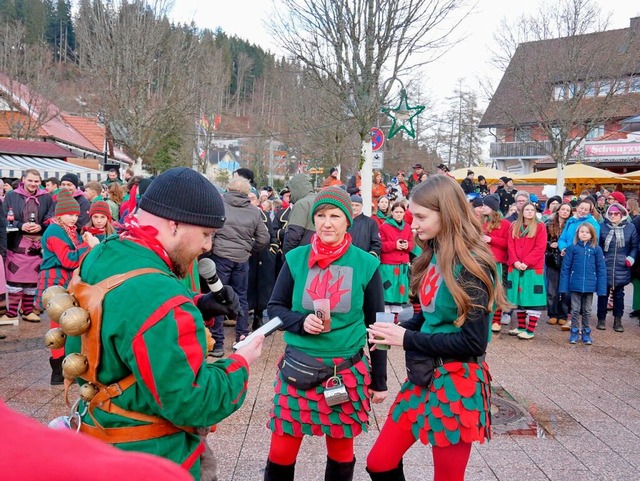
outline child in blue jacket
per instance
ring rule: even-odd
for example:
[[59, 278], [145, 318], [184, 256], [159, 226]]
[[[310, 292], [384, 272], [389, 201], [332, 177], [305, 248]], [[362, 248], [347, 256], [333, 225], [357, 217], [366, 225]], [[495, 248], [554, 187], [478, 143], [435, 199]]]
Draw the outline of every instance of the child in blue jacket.
[[573, 244], [566, 248], [560, 276], [559, 292], [564, 295], [571, 294], [571, 325], [569, 343], [576, 344], [580, 337], [579, 316], [582, 315], [582, 342], [588, 345], [592, 344], [591, 331], [589, 320], [591, 314], [594, 291], [599, 295], [606, 295], [607, 287], [607, 271], [602, 249], [599, 245], [595, 229], [590, 223], [584, 222], [578, 227]]

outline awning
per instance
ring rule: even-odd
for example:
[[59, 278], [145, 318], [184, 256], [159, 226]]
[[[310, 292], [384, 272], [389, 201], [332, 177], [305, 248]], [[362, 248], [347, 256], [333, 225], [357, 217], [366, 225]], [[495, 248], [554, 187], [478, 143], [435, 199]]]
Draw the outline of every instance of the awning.
[[21, 178], [24, 170], [31, 168], [37, 169], [41, 174], [43, 180], [50, 177], [55, 177], [59, 179], [64, 175], [68, 173], [76, 174], [83, 183], [106, 180], [108, 176], [106, 172], [87, 168], [69, 163], [58, 158], [40, 157], [0, 154], [0, 177], [9, 178]]

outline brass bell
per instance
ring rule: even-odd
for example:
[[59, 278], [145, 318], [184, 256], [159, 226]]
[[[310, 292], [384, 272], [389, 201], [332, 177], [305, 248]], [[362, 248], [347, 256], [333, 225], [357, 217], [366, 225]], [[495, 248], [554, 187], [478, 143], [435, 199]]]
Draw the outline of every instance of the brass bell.
[[53, 296], [60, 294], [66, 294], [67, 290], [63, 287], [58, 285], [53, 285], [43, 291], [41, 298], [42, 304], [45, 308]]
[[65, 344], [67, 335], [65, 333], [62, 328], [53, 328], [48, 331], [45, 335], [44, 340], [46, 347], [50, 349], [57, 349], [62, 348]]
[[88, 369], [88, 363], [87, 359], [83, 354], [77, 353], [72, 353], [65, 357], [62, 363], [62, 368], [63, 376], [67, 379], [73, 380], [78, 377], [85, 373]]
[[46, 311], [51, 321], [58, 323], [61, 316], [63, 312], [70, 308], [75, 306], [75, 300], [70, 294], [67, 293], [63, 294], [59, 294], [55, 295], [51, 298], [46, 306]]
[[71, 307], [63, 312], [59, 320], [60, 326], [67, 335], [72, 336], [78, 336], [87, 332], [90, 326], [90, 321], [88, 312], [84, 309], [80, 307]]
[[87, 382], [81, 386], [79, 390], [79, 394], [82, 400], [86, 402], [90, 402], [95, 396], [99, 390], [94, 384]]

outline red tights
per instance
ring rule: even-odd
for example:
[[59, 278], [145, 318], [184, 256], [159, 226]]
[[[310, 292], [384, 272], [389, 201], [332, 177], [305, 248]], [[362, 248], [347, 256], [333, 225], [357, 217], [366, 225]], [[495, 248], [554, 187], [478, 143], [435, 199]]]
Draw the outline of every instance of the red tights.
[[[388, 418], [367, 458], [367, 468], [372, 472], [377, 473], [390, 471], [398, 467], [404, 454], [416, 441], [411, 431], [404, 430]], [[434, 464], [434, 481], [464, 481], [464, 475], [470, 454], [472, 444], [461, 442], [447, 447], [433, 447], [432, 452]]]
[[[268, 457], [270, 461], [276, 464], [287, 466], [295, 463], [303, 438], [291, 436], [286, 434], [280, 435], [272, 433], [269, 453]], [[334, 438], [326, 435], [327, 454], [329, 458], [337, 462], [345, 463], [353, 461], [354, 457], [353, 438]]]

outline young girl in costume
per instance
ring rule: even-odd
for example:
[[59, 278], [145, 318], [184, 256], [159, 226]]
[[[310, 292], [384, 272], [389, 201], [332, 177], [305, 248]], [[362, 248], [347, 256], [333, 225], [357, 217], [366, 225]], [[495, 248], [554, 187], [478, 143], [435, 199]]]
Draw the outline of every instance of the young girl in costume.
[[371, 216], [378, 224], [379, 228], [388, 218], [390, 214], [390, 202], [388, 197], [383, 196], [378, 199], [377, 204], [377, 208], [374, 215]]
[[[92, 247], [98, 244], [99, 240], [89, 232], [84, 233], [82, 238], [75, 228], [80, 212], [80, 208], [78, 203], [66, 189], [62, 189], [58, 194], [54, 217], [42, 238], [42, 247], [43, 257], [38, 278], [38, 288], [36, 296], [36, 302], [38, 309], [43, 310], [47, 307], [42, 304], [42, 294], [49, 286], [58, 285], [66, 288], [72, 276], [73, 271], [77, 268], [83, 255]], [[52, 369], [51, 384], [62, 384], [62, 360], [64, 356], [64, 348], [52, 349], [52, 356], [50, 362]], [[61, 327], [57, 322], [50, 321], [51, 328]]]
[[509, 331], [509, 334], [526, 340], [533, 339], [535, 329], [542, 310], [546, 308], [546, 287], [544, 275], [544, 265], [547, 236], [545, 225], [537, 219], [535, 205], [528, 201], [523, 206], [516, 220], [511, 226], [511, 231], [508, 237], [508, 261], [507, 294], [509, 302], [517, 306], [517, 327]]
[[463, 481], [473, 441], [483, 442], [491, 436], [490, 415], [490, 375], [484, 357], [490, 332], [489, 327], [493, 306], [509, 309], [498, 274], [493, 254], [482, 237], [481, 225], [474, 215], [462, 190], [454, 179], [444, 175], [434, 175], [412, 189], [409, 207], [413, 215], [412, 228], [423, 251], [413, 262], [410, 292], [421, 301], [414, 318], [400, 325], [389, 323], [375, 323], [369, 330], [369, 342], [398, 346], [404, 349], [409, 379], [403, 384], [378, 437], [367, 458], [367, 469], [373, 481], [404, 480], [402, 461], [403, 454], [417, 441], [431, 445], [434, 464], [434, 480]]
[[[491, 194], [482, 198], [483, 205], [482, 210], [484, 217], [482, 227], [483, 233], [482, 238], [490, 247], [497, 265], [498, 278], [506, 285], [507, 264], [508, 258], [508, 239], [510, 228], [510, 223], [503, 217], [499, 208], [500, 200], [497, 194]], [[492, 322], [492, 332], [498, 332], [501, 330], [501, 323], [502, 309], [496, 309]]]
[[90, 217], [89, 223], [83, 227], [83, 233], [88, 232], [95, 236], [99, 241], [103, 241], [107, 237], [115, 233], [115, 230], [112, 223], [112, 213], [109, 204], [104, 201], [97, 201], [92, 203], [89, 211]]
[[[574, 243], [566, 248], [559, 280], [559, 292], [565, 295], [570, 295], [571, 301], [571, 328], [569, 341], [572, 345], [578, 342], [581, 333], [583, 343], [588, 345], [592, 344], [591, 329], [589, 324], [592, 306], [594, 291], [600, 296], [606, 295], [607, 287], [607, 271], [602, 249], [598, 244], [594, 227], [586, 221], [578, 227]], [[580, 327], [579, 316], [582, 316], [582, 324]]]
[[380, 272], [382, 279], [384, 291], [385, 311], [392, 312], [396, 315], [402, 311], [402, 306], [408, 303], [409, 297], [409, 254], [413, 248], [413, 236], [410, 225], [404, 220], [405, 212], [405, 206], [403, 202], [395, 202], [391, 209], [391, 217], [380, 226], [380, 236], [382, 244], [381, 251], [381, 260]]

